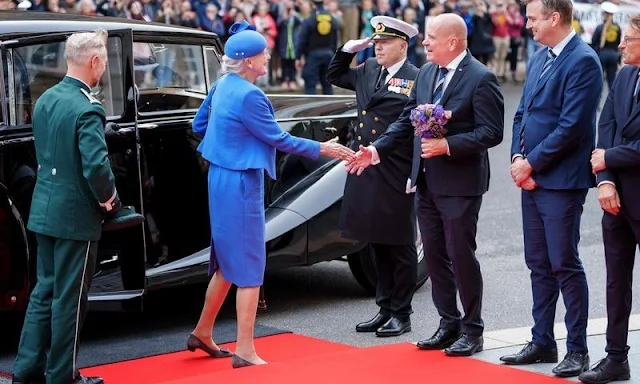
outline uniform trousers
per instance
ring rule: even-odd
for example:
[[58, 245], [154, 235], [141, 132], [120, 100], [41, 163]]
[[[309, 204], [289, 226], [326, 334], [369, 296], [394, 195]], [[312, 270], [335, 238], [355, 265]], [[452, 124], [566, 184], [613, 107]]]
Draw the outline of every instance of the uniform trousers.
[[417, 254], [415, 245], [399, 245], [371, 244], [375, 255], [376, 265], [378, 272], [378, 283], [376, 289], [376, 303], [380, 308], [380, 314], [387, 316], [393, 316], [402, 321], [408, 321], [412, 310], [411, 304], [416, 285], [417, 275]]
[[79, 335], [87, 309], [88, 295], [96, 265], [98, 241], [81, 241], [56, 238], [36, 233], [38, 246], [37, 257], [37, 283], [30, 297], [14, 367], [14, 375], [24, 379], [40, 376], [46, 371], [46, 384], [67, 384], [72, 382], [77, 371], [76, 363]]

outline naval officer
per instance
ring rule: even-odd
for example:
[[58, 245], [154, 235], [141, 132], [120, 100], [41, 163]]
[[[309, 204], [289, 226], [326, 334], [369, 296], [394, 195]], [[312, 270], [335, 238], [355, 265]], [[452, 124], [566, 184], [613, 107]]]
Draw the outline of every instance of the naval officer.
[[90, 93], [105, 71], [107, 59], [107, 32], [101, 30], [94, 32], [72, 34], [67, 40], [65, 51], [68, 72], [62, 81], [42, 94], [36, 103], [33, 115], [33, 131], [36, 155], [38, 163], [37, 179], [27, 228], [35, 233], [38, 245], [37, 258], [37, 283], [31, 295], [14, 366], [13, 383], [64, 384], [74, 383], [91, 384], [103, 384], [103, 379], [80, 376], [76, 364], [78, 339], [87, 305], [87, 296], [95, 269], [98, 244], [102, 231], [102, 223], [105, 216], [112, 216], [120, 209], [120, 203], [109, 161], [105, 137], [105, 109]]
[[[361, 176], [349, 175], [345, 187], [340, 222], [342, 236], [371, 244], [378, 271], [378, 283], [376, 289], [376, 302], [380, 311], [370, 320], [356, 325], [357, 332], [376, 332], [376, 336], [397, 336], [411, 330], [410, 316], [412, 312], [411, 303], [416, 284], [417, 274], [416, 232], [414, 200], [415, 195], [407, 190], [407, 182], [412, 168], [413, 140], [407, 140], [384, 164], [367, 169]], [[327, 78], [333, 85], [356, 91], [358, 117], [353, 150], [374, 141], [399, 117], [409, 97], [419, 70], [407, 60], [408, 41], [418, 34], [418, 30], [408, 23], [386, 16], [377, 16], [370, 19], [375, 31], [371, 38], [349, 41], [336, 52], [329, 67]], [[355, 54], [375, 44], [375, 56], [356, 68], [349, 67]]]

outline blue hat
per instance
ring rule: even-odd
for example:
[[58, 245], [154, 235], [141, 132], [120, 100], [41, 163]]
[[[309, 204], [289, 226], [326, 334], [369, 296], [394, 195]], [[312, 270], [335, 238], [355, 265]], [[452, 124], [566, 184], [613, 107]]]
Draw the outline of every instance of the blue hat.
[[267, 42], [263, 35], [256, 31], [256, 27], [243, 20], [244, 21], [235, 23], [228, 29], [230, 35], [224, 47], [224, 52], [226, 56], [232, 59], [242, 59], [252, 57], [264, 51], [267, 46]]

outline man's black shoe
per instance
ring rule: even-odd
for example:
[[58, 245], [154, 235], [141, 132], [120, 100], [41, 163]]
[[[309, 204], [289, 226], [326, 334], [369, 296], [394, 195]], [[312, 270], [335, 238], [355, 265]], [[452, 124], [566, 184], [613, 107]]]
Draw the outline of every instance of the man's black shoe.
[[44, 375], [23, 379], [13, 375], [12, 378], [12, 384], [45, 384], [46, 380]]
[[614, 381], [629, 380], [631, 376], [628, 360], [626, 360], [622, 363], [607, 358], [603, 359], [593, 368], [580, 374], [578, 378], [581, 382], [588, 384], [605, 384]]
[[502, 356], [500, 359], [504, 363], [512, 365], [520, 365], [540, 363], [558, 363], [558, 353], [556, 348], [550, 349], [546, 349], [529, 342], [521, 351], [515, 354]]
[[445, 354], [449, 356], [471, 356], [474, 354], [483, 350], [483, 336], [474, 336], [463, 334], [460, 338], [449, 347], [444, 350]]
[[557, 376], [562, 377], [569, 377], [578, 376], [584, 371], [588, 370], [590, 361], [588, 353], [581, 353], [570, 351], [565, 356], [562, 362], [551, 371]]
[[387, 322], [377, 329], [376, 334], [379, 337], [383, 337], [398, 336], [406, 332], [411, 332], [411, 323], [409, 319], [406, 321], [402, 321], [395, 317], [391, 317]]
[[456, 331], [439, 328], [433, 335], [433, 336], [428, 339], [417, 342], [417, 347], [424, 350], [441, 350], [447, 348], [460, 338], [460, 333]]
[[76, 379], [71, 383], [74, 384], [104, 384], [104, 380], [102, 378], [98, 377], [94, 377], [76, 376]]
[[391, 318], [389, 315], [383, 315], [378, 312], [371, 320], [357, 324], [356, 327], [356, 332], [375, 332]]

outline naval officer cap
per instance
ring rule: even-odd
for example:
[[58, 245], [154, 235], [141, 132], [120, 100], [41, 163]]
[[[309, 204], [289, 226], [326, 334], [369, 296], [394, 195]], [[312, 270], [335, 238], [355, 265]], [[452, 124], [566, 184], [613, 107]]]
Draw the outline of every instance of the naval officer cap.
[[614, 14], [618, 12], [618, 6], [612, 2], [606, 1], [601, 4], [601, 8], [603, 12], [611, 14]]
[[381, 39], [400, 38], [407, 41], [418, 34], [417, 28], [399, 19], [387, 16], [376, 16], [371, 19], [371, 25], [375, 28], [372, 36], [373, 40]]
[[267, 46], [267, 42], [263, 35], [256, 31], [256, 27], [243, 20], [244, 21], [235, 23], [229, 28], [230, 36], [224, 46], [224, 52], [226, 56], [232, 59], [240, 60], [252, 57], [263, 52]]

